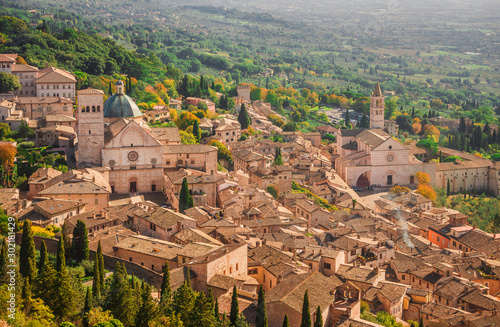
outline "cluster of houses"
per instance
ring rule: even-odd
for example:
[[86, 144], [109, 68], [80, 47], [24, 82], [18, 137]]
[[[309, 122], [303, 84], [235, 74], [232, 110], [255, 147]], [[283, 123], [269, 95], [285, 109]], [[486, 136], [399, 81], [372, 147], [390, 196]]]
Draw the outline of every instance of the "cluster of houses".
[[[59, 146], [74, 147], [77, 167], [66, 172], [40, 167], [28, 180], [29, 190], [25, 193], [15, 189], [0, 189], [0, 206], [8, 214], [42, 227], [53, 225], [73, 229], [80, 219], [88, 229], [90, 249], [95, 250], [100, 241], [104, 255], [135, 264], [145, 271], [160, 274], [167, 262], [172, 272], [173, 288], [180, 286], [187, 270], [194, 290], [212, 293], [218, 300], [220, 312], [229, 313], [233, 287], [238, 288], [239, 310], [254, 324], [259, 286], [265, 289], [269, 326], [281, 326], [286, 313], [292, 327], [300, 325], [304, 293], [308, 291], [312, 320], [320, 313], [325, 326], [376, 326], [362, 318], [361, 307], [367, 305], [372, 313], [385, 311], [400, 321], [422, 321], [425, 326], [492, 326], [500, 324], [500, 234], [487, 233], [467, 224], [467, 216], [450, 209], [433, 207], [432, 201], [412, 192], [380, 197], [371, 207], [363, 203], [351, 187], [351, 174], [364, 183], [381, 179], [392, 184], [409, 175], [414, 156], [382, 130], [384, 119], [375, 113], [371, 123], [382, 127], [348, 132], [325, 126], [312, 133], [284, 132], [266, 118], [274, 112], [270, 105], [259, 101], [251, 104], [247, 85], [238, 86], [238, 106], [245, 103], [258, 137], [241, 140], [241, 127], [234, 116], [226, 115], [200, 121], [200, 129], [210, 132], [203, 143], [192, 145], [182, 144], [177, 127], [149, 127], [148, 122], [169, 121], [168, 107], [159, 107], [144, 115], [123, 91], [123, 83], [117, 82], [116, 93], [103, 102], [103, 91], [91, 89], [77, 91], [79, 108], [73, 116], [72, 93], [58, 106], [52, 105], [50, 115], [38, 110], [38, 102], [31, 103], [20, 96], [11, 103], [11, 112], [19, 111], [40, 121], [37, 140], [41, 146], [55, 142], [50, 131], [57, 131]], [[232, 165], [217, 159], [217, 148], [207, 145], [213, 138], [226, 145], [234, 159]], [[194, 206], [180, 213], [180, 194], [184, 180], [188, 185]], [[374, 112], [383, 107], [383, 97], [378, 89], [372, 98]], [[320, 138], [326, 134], [336, 135], [338, 143], [324, 144]], [[282, 165], [274, 161], [277, 152], [281, 153]], [[218, 162], [231, 169], [219, 171]], [[204, 99], [186, 99], [194, 104]], [[174, 101], [171, 106], [182, 105]]]

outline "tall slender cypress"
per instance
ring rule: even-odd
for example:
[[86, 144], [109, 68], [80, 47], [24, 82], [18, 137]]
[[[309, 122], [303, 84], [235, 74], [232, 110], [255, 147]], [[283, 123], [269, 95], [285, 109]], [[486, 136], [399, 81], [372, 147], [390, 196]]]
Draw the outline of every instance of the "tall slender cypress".
[[257, 310], [256, 315], [256, 327], [268, 327], [268, 322], [266, 309], [265, 298], [265, 293], [263, 288], [261, 284], [260, 286], [258, 296]]
[[94, 261], [94, 268], [92, 286], [92, 292], [93, 296], [97, 301], [100, 297], [101, 293], [101, 286], [99, 268], [99, 261], [97, 255]]
[[59, 240], [56, 259], [56, 271], [58, 272], [62, 272], [64, 269], [65, 271], [65, 253], [64, 238], [61, 236]]
[[161, 305], [165, 305], [167, 303], [171, 301], [172, 292], [171, 288], [170, 279], [170, 271], [168, 262], [166, 259], [163, 269], [163, 277], [161, 286], [160, 303]]
[[308, 295], [308, 291], [307, 289], [304, 295], [303, 305], [302, 312], [302, 318], [300, 327], [311, 327], [312, 325], [311, 317], [310, 313], [309, 300]]
[[82, 220], [78, 220], [75, 227], [73, 231], [72, 252], [72, 256], [77, 262], [81, 262], [83, 260], [87, 260], [89, 256], [89, 249], [88, 232], [85, 224]]
[[25, 313], [28, 313], [30, 311], [31, 305], [31, 287], [28, 276], [24, 280], [23, 288], [22, 289], [22, 294], [21, 296], [23, 300], [24, 309]]
[[316, 316], [315, 320], [314, 327], [323, 327], [322, 313], [321, 310], [320, 306], [318, 304], [318, 307], [316, 311]]
[[47, 265], [48, 257], [47, 248], [44, 240], [42, 240], [40, 251], [40, 257], [38, 267], [39, 271], [42, 270], [45, 265], [46, 263]]
[[449, 197], [450, 195], [450, 181], [451, 180], [447, 179], [447, 183], [446, 196]]
[[151, 295], [151, 289], [149, 284], [145, 283], [143, 285], [141, 297], [142, 297], [142, 302], [137, 314], [135, 321], [135, 326], [148, 326], [150, 322], [156, 317], [157, 311], [156, 305]]
[[238, 117], [238, 122], [239, 122], [241, 126], [241, 130], [247, 129], [251, 124], [252, 123], [247, 111], [244, 102], [242, 105], [241, 103], [241, 108]]
[[31, 228], [31, 220], [24, 220], [22, 239], [20, 253], [20, 272], [23, 277], [28, 277], [31, 284], [33, 283], [36, 276], [36, 260], [35, 247], [32, 229]]
[[200, 131], [198, 120], [194, 120], [193, 127], [193, 134], [195, 137], [197, 142], [199, 143], [201, 138], [201, 129]]
[[98, 260], [99, 277], [100, 289], [101, 293], [104, 290], [105, 280], [104, 264], [104, 260], [102, 252], [101, 242], [99, 239], [96, 255], [96, 260]]
[[289, 322], [288, 316], [285, 314], [282, 327], [290, 327]]
[[234, 285], [233, 290], [231, 305], [230, 315], [229, 320], [230, 318], [230, 324], [234, 326], [238, 318], [239, 312], [239, 307], [237, 290], [236, 285]]
[[186, 178], [184, 178], [182, 182], [182, 186], [179, 197], [179, 211], [182, 213], [187, 209], [194, 207], [194, 202], [192, 197], [189, 191], [189, 188], [188, 183]]

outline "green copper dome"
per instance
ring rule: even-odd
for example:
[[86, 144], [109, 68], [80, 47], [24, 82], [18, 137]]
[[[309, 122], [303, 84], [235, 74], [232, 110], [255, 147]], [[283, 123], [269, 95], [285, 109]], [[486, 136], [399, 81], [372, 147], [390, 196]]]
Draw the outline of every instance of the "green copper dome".
[[135, 103], [130, 97], [125, 94], [121, 93], [115, 93], [104, 102], [104, 109], [103, 113], [105, 118], [121, 118], [138, 117], [143, 115], [140, 110]]

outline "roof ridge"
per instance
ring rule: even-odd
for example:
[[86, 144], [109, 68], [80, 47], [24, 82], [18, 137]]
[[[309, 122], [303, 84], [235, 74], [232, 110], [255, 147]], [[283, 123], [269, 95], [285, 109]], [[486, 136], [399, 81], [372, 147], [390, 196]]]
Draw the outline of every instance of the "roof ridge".
[[315, 274], [319, 272], [318, 270], [317, 270], [313, 272], [299, 283], [294, 287], [285, 295], [279, 298], [280, 301], [288, 296], [296, 289]]

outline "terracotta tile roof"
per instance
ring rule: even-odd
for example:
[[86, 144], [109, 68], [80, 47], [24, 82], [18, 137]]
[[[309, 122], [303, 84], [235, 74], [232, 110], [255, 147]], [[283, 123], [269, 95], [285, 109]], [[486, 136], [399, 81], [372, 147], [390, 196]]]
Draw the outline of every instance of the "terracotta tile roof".
[[211, 251], [207, 253], [196, 257], [192, 260], [187, 263], [189, 265], [201, 264], [205, 264], [226, 256], [227, 254], [236, 250], [242, 247], [247, 247], [247, 243], [240, 244], [234, 243], [232, 244], [228, 244], [224, 246], [220, 247], [218, 247], [214, 250]]
[[205, 233], [199, 230], [188, 228], [186, 228], [173, 235], [175, 238], [187, 243], [192, 242], [198, 242], [211, 243], [217, 245], [223, 245], [222, 243]]
[[178, 128], [176, 127], [155, 127], [151, 128], [152, 135], [158, 140], [166, 140], [170, 142], [181, 142], [180, 134]]
[[[85, 212], [68, 218], [67, 220], [72, 226], [76, 226], [77, 225], [77, 221], [79, 220], [83, 221], [88, 229], [89, 229], [95, 226], [101, 225], [108, 222], [111, 222], [118, 219], [115, 217], [106, 217], [106, 215], [103, 215], [92, 210], [92, 211]], [[121, 225], [121, 220], [120, 223]]]
[[482, 290], [476, 289], [458, 298], [462, 301], [480, 308], [491, 311], [500, 309], [500, 300], [492, 296], [484, 294]]
[[281, 302], [289, 306], [300, 313], [302, 310], [303, 300], [305, 291], [308, 290], [310, 309], [313, 313], [319, 305], [323, 308], [328, 308], [331, 303], [335, 300], [335, 296], [334, 292], [337, 287], [343, 283], [335, 276], [327, 277], [317, 271], [310, 273], [292, 274], [286, 278], [280, 283], [266, 294], [266, 303]]
[[465, 293], [470, 289], [470, 286], [465, 283], [460, 279], [452, 277], [445, 281], [440, 283], [438, 288], [434, 294], [443, 298], [450, 300], [456, 299]]
[[17, 54], [0, 54], [0, 62], [9, 62], [14, 63], [16, 62]]
[[72, 73], [68, 71], [60, 69], [53, 67], [48, 67], [38, 72], [38, 76], [35, 80], [36, 83], [76, 83], [76, 79]]
[[66, 200], [49, 199], [34, 203], [35, 210], [38, 208], [51, 215], [55, 215], [56, 214], [65, 212], [83, 206], [79, 202]]
[[78, 95], [95, 94], [103, 94], [104, 96], [104, 92], [102, 90], [93, 88], [85, 88], [87, 89], [79, 90], [77, 92]]
[[193, 144], [187, 145], [184, 144], [180, 145], [166, 145], [163, 147], [164, 151], [164, 154], [180, 154], [178, 153], [187, 154], [194, 154], [203, 153], [216, 152], [217, 148], [212, 146], [199, 144]]
[[73, 102], [71, 99], [62, 97], [18, 97], [15, 102], [21, 105], [28, 104], [34, 104], [32, 105], [41, 104], [46, 104], [61, 103], [72, 104]]
[[197, 221], [197, 225], [199, 226], [211, 219], [210, 215], [199, 207], [194, 207], [184, 211], [184, 214], [196, 220]]
[[184, 220], [194, 221], [195, 220], [181, 213], [177, 213], [172, 210], [160, 207], [156, 207], [149, 210], [135, 211], [134, 216], [138, 217], [144, 220], [162, 228], [166, 229]]
[[459, 316], [468, 315], [469, 313], [465, 311], [455, 308], [447, 306], [438, 303], [432, 302], [427, 304], [422, 307], [421, 312], [422, 314], [426, 314], [432, 317], [435, 317], [443, 319], [455, 316]]
[[45, 120], [48, 122], [76, 122], [76, 118], [67, 115], [61, 114], [51, 114], [45, 116]]
[[106, 190], [92, 182], [88, 181], [65, 181], [51, 186], [39, 192], [38, 195], [43, 195], [66, 194], [110, 194], [110, 191]]
[[16, 64], [12, 66], [12, 72], [37, 72], [39, 68], [25, 64]]
[[378, 278], [378, 273], [373, 269], [365, 267], [354, 267], [350, 265], [345, 264], [341, 264], [339, 268], [335, 274], [340, 278], [349, 281], [354, 281], [371, 284], [373, 285]]
[[167, 260], [172, 260], [176, 259], [178, 254], [182, 251], [182, 247], [177, 244], [153, 238], [140, 235], [136, 235], [132, 236], [129, 236], [123, 239], [113, 247], [119, 249], [140, 253], [150, 256], [158, 257]]

